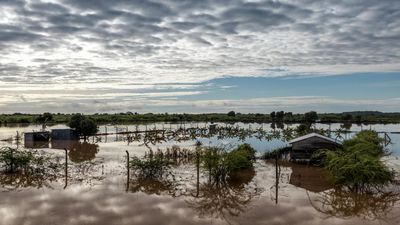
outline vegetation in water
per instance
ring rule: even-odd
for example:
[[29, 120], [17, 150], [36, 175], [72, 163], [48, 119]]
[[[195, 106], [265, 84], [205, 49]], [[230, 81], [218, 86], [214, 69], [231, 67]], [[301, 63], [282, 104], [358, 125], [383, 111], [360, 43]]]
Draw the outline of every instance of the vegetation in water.
[[52, 162], [49, 156], [43, 155], [36, 151], [24, 150], [20, 150], [8, 147], [0, 148], [0, 163], [6, 172], [12, 172], [10, 173], [18, 172], [22, 172], [26, 174], [35, 174], [44, 173], [48, 170], [57, 170], [58, 164]]
[[170, 160], [161, 156], [155, 156], [151, 157], [146, 157], [142, 159], [138, 157], [132, 157], [130, 161], [129, 162], [130, 169], [133, 170], [135, 176], [141, 179], [160, 179], [164, 177], [166, 175], [170, 174], [171, 162]]
[[81, 114], [74, 114], [70, 119], [68, 123], [68, 126], [71, 128], [75, 129], [79, 134], [79, 135], [84, 136], [85, 141], [86, 140], [88, 136], [96, 134], [98, 132], [98, 128], [97, 124], [94, 119], [91, 118], [83, 115]]
[[255, 159], [255, 150], [248, 144], [242, 144], [235, 149], [229, 152], [225, 149], [220, 147], [209, 147], [204, 149], [201, 156], [201, 162], [205, 170], [208, 171], [210, 180], [212, 180], [216, 183], [224, 182], [235, 172], [242, 169], [248, 169], [253, 168], [253, 163]]
[[394, 181], [394, 172], [390, 171], [385, 164], [381, 161], [381, 157], [387, 154], [382, 145], [383, 140], [379, 137], [377, 133], [373, 131], [362, 131], [355, 136], [355, 137], [344, 142], [342, 148], [335, 151], [327, 150], [322, 150], [314, 154], [314, 158], [319, 158], [322, 164], [329, 172], [336, 183], [337, 184], [346, 187], [350, 190], [356, 192], [367, 192], [377, 190]]

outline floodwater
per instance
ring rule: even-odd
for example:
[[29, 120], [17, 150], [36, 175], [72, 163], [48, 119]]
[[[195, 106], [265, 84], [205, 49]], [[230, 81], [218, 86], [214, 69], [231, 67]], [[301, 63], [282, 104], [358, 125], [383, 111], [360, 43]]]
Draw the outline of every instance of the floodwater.
[[[327, 175], [323, 169], [283, 162], [279, 162], [277, 169], [274, 162], [259, 160], [255, 163], [254, 170], [243, 171], [223, 185], [212, 185], [208, 182], [207, 175], [201, 168], [198, 176], [196, 164], [183, 160], [173, 167], [174, 178], [156, 182], [127, 177], [126, 160], [126, 150], [132, 156], [143, 156], [150, 150], [165, 149], [176, 145], [182, 148], [193, 148], [196, 140], [181, 135], [167, 140], [154, 139], [147, 141], [139, 138], [113, 134], [90, 139], [87, 143], [74, 142], [27, 143], [12, 141], [1, 141], [0, 146], [25, 147], [37, 149], [51, 155], [63, 167], [66, 160], [64, 148], [70, 149], [67, 153], [68, 169], [52, 175], [33, 176], [0, 173], [0, 224], [8, 225], [33, 224], [69, 224], [73, 225], [92, 224], [253, 224], [400, 224], [400, 185], [388, 186], [384, 193], [370, 194], [355, 194], [334, 188]], [[243, 137], [212, 135], [198, 138], [204, 145], [220, 145], [233, 147], [239, 143], [249, 143], [260, 153], [287, 145], [287, 141], [280, 138], [267, 139], [256, 137]], [[131, 131], [135, 130], [189, 127], [206, 127], [208, 124], [159, 124], [137, 125], [101, 126], [99, 132]], [[392, 169], [400, 173], [400, 134], [390, 134], [393, 143], [387, 146], [393, 154], [384, 159]], [[28, 131], [39, 130], [40, 126], [28, 126], [0, 127], [0, 139], [9, 139]], [[372, 129], [379, 131], [394, 132], [400, 131], [400, 124], [388, 124], [390, 125], [352, 126], [351, 130]], [[259, 129], [260, 127], [269, 132], [274, 130], [270, 124], [234, 124], [244, 128]], [[331, 124], [331, 130], [337, 130], [341, 124]], [[66, 127], [63, 125], [54, 125], [47, 129]], [[326, 129], [328, 125], [317, 124]]]

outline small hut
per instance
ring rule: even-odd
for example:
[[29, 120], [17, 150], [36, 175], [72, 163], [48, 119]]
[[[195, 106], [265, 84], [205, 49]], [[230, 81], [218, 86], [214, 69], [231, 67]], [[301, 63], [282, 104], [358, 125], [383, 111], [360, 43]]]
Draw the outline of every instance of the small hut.
[[54, 140], [79, 140], [80, 137], [79, 136], [78, 132], [77, 132], [73, 129], [52, 129], [51, 134], [51, 139]]
[[299, 137], [290, 141], [289, 144], [291, 144], [292, 148], [290, 152], [290, 159], [294, 161], [306, 161], [310, 160], [312, 155], [316, 150], [323, 149], [327, 149], [334, 150], [342, 146], [341, 142], [331, 138], [315, 133], [312, 133]]

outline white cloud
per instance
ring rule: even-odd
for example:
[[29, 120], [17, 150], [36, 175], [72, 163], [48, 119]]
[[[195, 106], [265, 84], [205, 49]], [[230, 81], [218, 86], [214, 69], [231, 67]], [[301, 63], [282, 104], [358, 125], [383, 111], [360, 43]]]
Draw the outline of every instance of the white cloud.
[[[318, 1], [304, 0], [260, 1], [233, 0], [213, 1], [209, 0], [201, 1], [194, 0], [178, 1], [174, 0], [152, 1], [101, 0], [93, 1], [69, 0], [33, 1], [17, 0], [13, 1], [0, 1], [0, 88], [0, 92], [20, 90], [24, 95], [42, 90], [51, 91], [75, 90], [89, 100], [91, 96], [111, 89], [108, 93], [119, 93], [120, 88], [134, 91], [151, 88], [158, 90], [160, 83], [181, 83], [184, 90], [185, 83], [197, 83], [227, 76], [262, 76], [271, 77], [293, 75], [315, 76], [361, 72], [377, 72], [400, 71], [400, 2], [396, 0]], [[126, 83], [139, 85], [126, 87]]]

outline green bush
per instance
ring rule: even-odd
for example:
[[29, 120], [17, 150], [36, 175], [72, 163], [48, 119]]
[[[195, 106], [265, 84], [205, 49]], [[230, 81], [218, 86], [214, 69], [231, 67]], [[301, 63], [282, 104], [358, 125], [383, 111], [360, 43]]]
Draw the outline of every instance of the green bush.
[[234, 172], [244, 169], [248, 169], [253, 168], [253, 163], [255, 159], [255, 155], [256, 151], [248, 144], [242, 144], [235, 149], [229, 152], [223, 148], [217, 147], [210, 147], [205, 149], [201, 157], [201, 161], [204, 168], [209, 172], [210, 178], [213, 178], [215, 182], [225, 182], [228, 177]]
[[365, 130], [360, 132], [353, 138], [345, 141], [344, 141], [343, 145], [343, 149], [348, 152], [351, 153], [356, 153], [365, 154], [376, 157], [380, 157], [385, 155], [386, 153], [385, 149], [384, 149], [382, 144], [384, 140], [378, 136], [378, 135], [375, 131]]
[[344, 186], [353, 191], [358, 192], [370, 191], [374, 189], [378, 189], [392, 182], [394, 178], [394, 173], [389, 170], [380, 159], [385, 153], [385, 151], [382, 145], [382, 140], [375, 131], [362, 131], [353, 138], [344, 142], [342, 149], [337, 149], [336, 151], [326, 150], [321, 150], [314, 154], [313, 158], [321, 159], [320, 161], [330, 173], [334, 181], [339, 185]]
[[154, 157], [150, 157], [142, 159], [141, 159], [137, 157], [132, 157], [129, 163], [130, 168], [132, 169], [138, 178], [143, 179], [157, 179], [161, 178], [166, 174], [169, 172], [171, 166], [171, 162], [167, 159], [161, 156], [156, 156]]
[[255, 160], [255, 156], [256, 150], [253, 148], [248, 144], [242, 144], [235, 149], [228, 153], [228, 158], [229, 166], [231, 170], [245, 169], [252, 168], [253, 166], [253, 161]]
[[50, 161], [50, 157], [44, 156], [40, 154], [36, 151], [30, 151], [14, 149], [9, 147], [0, 148], [0, 162], [7, 172], [14, 172], [21, 171], [27, 173], [43, 173], [47, 169], [54, 169], [58, 166]]
[[393, 180], [393, 174], [380, 160], [380, 159], [373, 156], [362, 154], [352, 153], [354, 154], [344, 153], [336, 153], [331, 151], [327, 153], [325, 167], [331, 174], [335, 182], [348, 188], [353, 191], [368, 191], [372, 189], [378, 189], [387, 184]]
[[201, 161], [204, 168], [208, 171], [210, 179], [213, 178], [217, 183], [225, 181], [225, 180], [228, 175], [229, 171], [228, 154], [226, 150], [222, 148], [216, 147], [211, 147], [204, 149], [203, 153], [201, 157]]
[[69, 127], [75, 129], [79, 134], [80, 135], [84, 136], [85, 141], [86, 140], [88, 136], [96, 134], [98, 131], [98, 127], [96, 122], [92, 118], [85, 116], [81, 114], [74, 114], [71, 118], [68, 124]]

